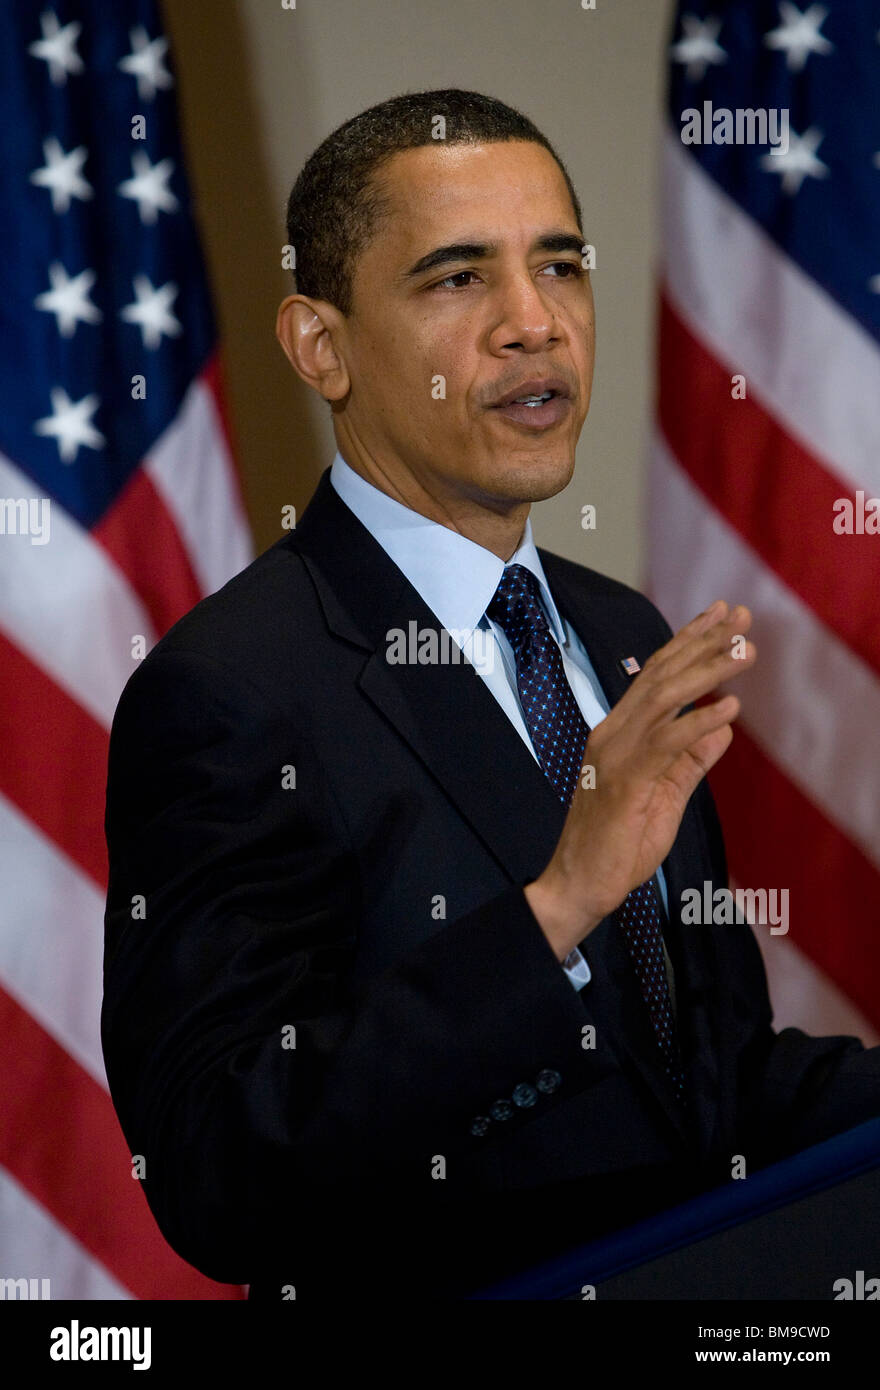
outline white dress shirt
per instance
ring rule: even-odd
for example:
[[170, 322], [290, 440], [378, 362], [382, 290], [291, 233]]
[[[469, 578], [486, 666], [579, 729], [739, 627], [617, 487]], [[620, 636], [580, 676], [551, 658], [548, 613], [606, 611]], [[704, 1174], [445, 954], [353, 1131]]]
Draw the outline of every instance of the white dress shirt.
[[[532, 537], [531, 520], [527, 518], [520, 545], [506, 563], [499, 556], [455, 531], [403, 505], [361, 477], [337, 452], [331, 465], [330, 481], [339, 496], [380, 544], [470, 660], [538, 763], [518, 696], [514, 653], [502, 628], [485, 615], [507, 565], [522, 564], [539, 580], [541, 601], [553, 636], [559, 647], [565, 674], [586, 724], [592, 730], [609, 712], [609, 705], [580, 639], [556, 608]], [[562, 964], [575, 989], [581, 989], [591, 978], [588, 964], [576, 948]], [[666, 907], [666, 886], [661, 869], [657, 871], [658, 884]]]

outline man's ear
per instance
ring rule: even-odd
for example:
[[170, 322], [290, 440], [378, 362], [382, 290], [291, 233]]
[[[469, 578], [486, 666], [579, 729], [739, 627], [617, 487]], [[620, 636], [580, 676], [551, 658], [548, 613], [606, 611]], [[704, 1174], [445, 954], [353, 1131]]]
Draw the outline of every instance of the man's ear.
[[276, 335], [286, 355], [301, 378], [329, 402], [341, 400], [349, 391], [350, 378], [339, 348], [343, 339], [344, 317], [336, 307], [325, 301], [294, 294], [287, 297], [279, 307], [276, 322]]

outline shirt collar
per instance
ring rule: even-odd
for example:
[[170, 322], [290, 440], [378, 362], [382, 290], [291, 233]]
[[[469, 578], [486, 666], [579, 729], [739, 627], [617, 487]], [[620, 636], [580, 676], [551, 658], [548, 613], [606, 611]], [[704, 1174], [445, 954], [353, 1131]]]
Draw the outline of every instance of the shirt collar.
[[[360, 476], [337, 452], [331, 465], [330, 480], [337, 494], [366, 527], [448, 630], [469, 631], [479, 626], [499, 584], [506, 563], [496, 554], [447, 527], [402, 504]], [[559, 644], [567, 644], [566, 631], [551, 594], [532, 535], [531, 520], [527, 518], [520, 544], [506, 564], [521, 564], [530, 570], [539, 583], [541, 598], [552, 630]]]

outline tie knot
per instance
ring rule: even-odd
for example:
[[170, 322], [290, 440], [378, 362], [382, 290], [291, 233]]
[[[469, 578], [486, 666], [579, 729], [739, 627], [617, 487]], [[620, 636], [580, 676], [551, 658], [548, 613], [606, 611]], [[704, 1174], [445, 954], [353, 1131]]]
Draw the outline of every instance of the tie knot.
[[495, 593], [486, 611], [488, 617], [498, 623], [511, 643], [511, 647], [516, 650], [525, 642], [533, 631], [547, 629], [548, 625], [541, 606], [538, 580], [528, 568], [520, 564], [513, 564], [505, 567]]

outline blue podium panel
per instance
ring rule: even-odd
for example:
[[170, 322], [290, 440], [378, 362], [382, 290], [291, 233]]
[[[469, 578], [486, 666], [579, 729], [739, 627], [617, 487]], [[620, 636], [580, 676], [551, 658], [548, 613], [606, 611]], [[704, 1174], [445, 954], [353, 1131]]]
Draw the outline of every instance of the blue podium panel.
[[880, 1119], [873, 1120], [795, 1155], [555, 1259], [473, 1295], [476, 1300], [579, 1300], [594, 1295], [598, 1299], [698, 1299], [836, 1300], [851, 1290], [853, 1298], [869, 1298], [880, 1286], [869, 1282], [880, 1277]]
[[597, 1299], [774, 1300], [834, 1300], [844, 1290], [839, 1281], [848, 1280], [856, 1297], [867, 1281], [875, 1277], [880, 1291], [880, 1166], [867, 1173], [763, 1215], [745, 1219], [723, 1231], [636, 1266], [595, 1285]]

